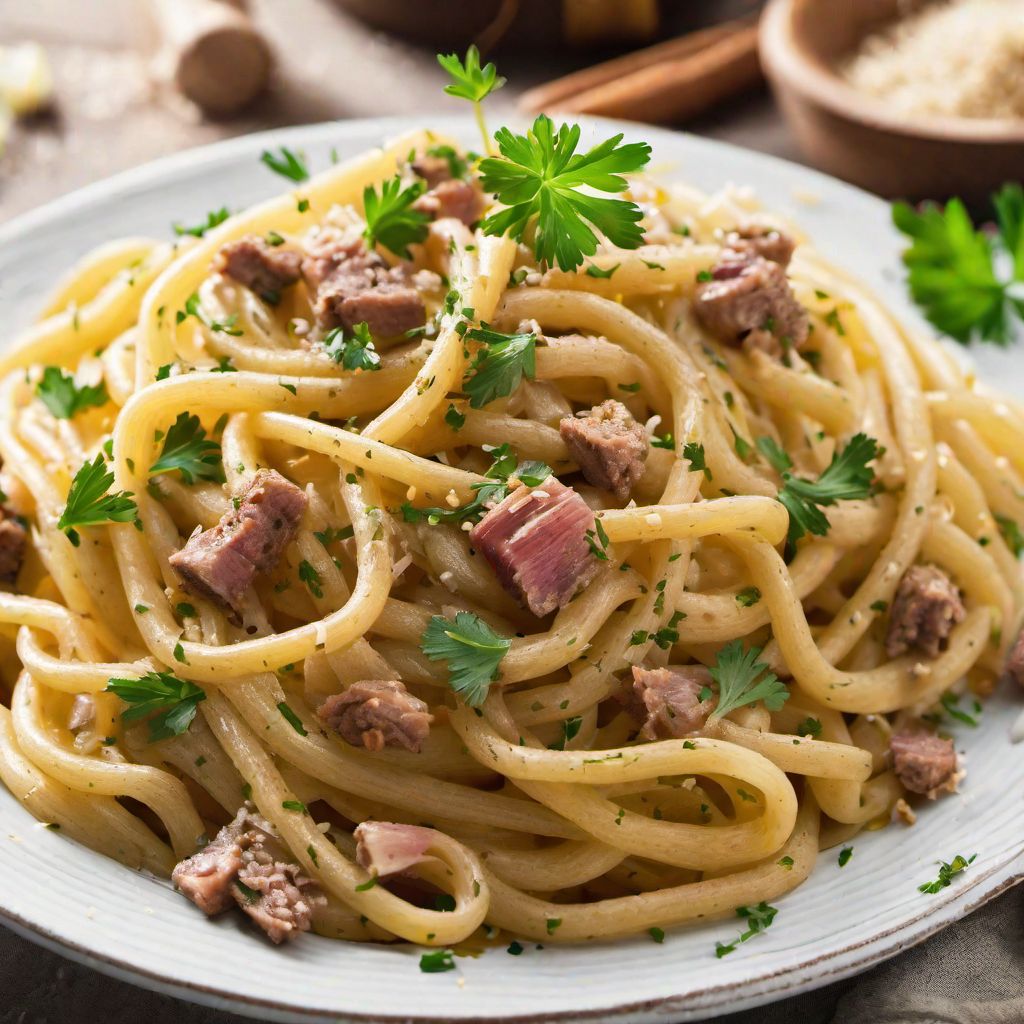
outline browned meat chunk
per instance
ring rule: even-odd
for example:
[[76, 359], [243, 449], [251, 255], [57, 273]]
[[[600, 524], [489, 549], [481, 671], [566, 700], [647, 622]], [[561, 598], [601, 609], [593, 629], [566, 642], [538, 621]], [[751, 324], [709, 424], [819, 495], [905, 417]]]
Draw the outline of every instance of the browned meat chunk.
[[314, 313], [321, 329], [340, 327], [350, 330], [357, 324], [365, 322], [371, 334], [378, 337], [394, 337], [423, 324], [425, 319], [425, 307], [422, 296], [411, 286], [407, 267], [390, 267], [378, 253], [367, 249], [362, 238], [346, 241], [331, 237], [313, 249], [302, 262], [302, 274], [311, 293]]
[[540, 617], [566, 605], [577, 592], [593, 579], [599, 569], [599, 562], [591, 550], [587, 535], [595, 526], [594, 513], [574, 490], [551, 476], [535, 489], [518, 488], [488, 512], [470, 533], [470, 540], [484, 555], [504, 587], [522, 600], [533, 614]]
[[790, 347], [800, 348], [806, 341], [809, 333], [809, 323], [806, 311], [796, 299], [790, 287], [783, 267], [760, 256], [726, 251], [721, 261], [711, 272], [711, 280], [698, 283], [693, 306], [697, 318], [707, 330], [722, 341], [732, 344], [742, 343], [778, 353]]
[[451, 179], [440, 183], [417, 201], [414, 208], [422, 212], [428, 213], [435, 219], [448, 217], [456, 219], [469, 226], [480, 220], [484, 210], [484, 197], [481, 189], [476, 183], [460, 179]]
[[408, 692], [401, 682], [393, 680], [366, 680], [355, 682], [342, 693], [330, 696], [318, 710], [320, 719], [353, 746], [362, 746], [371, 751], [378, 752], [387, 746], [403, 748], [419, 753], [428, 735], [432, 718], [425, 703]]
[[315, 884], [302, 874], [299, 865], [286, 862], [287, 853], [273, 825], [246, 803], [240, 809], [234, 820], [220, 830], [215, 838], [202, 849], [176, 866], [171, 877], [177, 887], [208, 915], [219, 914], [237, 903], [277, 944], [309, 929], [312, 909], [324, 902]]
[[626, 702], [633, 715], [643, 722], [641, 736], [648, 740], [683, 737], [698, 731], [704, 726], [716, 703], [713, 697], [701, 700], [700, 693], [712, 683], [709, 671], [701, 665], [650, 669], [633, 666], [632, 699]]
[[426, 852], [433, 841], [435, 831], [424, 827], [388, 822], [367, 821], [359, 825], [353, 833], [357, 841], [356, 861], [373, 875], [382, 877], [407, 871], [425, 859]]
[[326, 902], [313, 880], [303, 874], [299, 865], [270, 859], [270, 854], [254, 847], [243, 854], [243, 862], [232, 890], [235, 901], [276, 944], [292, 940], [310, 928], [314, 908]]
[[890, 658], [898, 657], [913, 649], [932, 659], [937, 656], [942, 642], [948, 637], [954, 626], [965, 618], [965, 610], [958, 590], [946, 574], [934, 566], [915, 566], [909, 568], [900, 582], [893, 600], [886, 642], [886, 651]]
[[0, 583], [14, 584], [17, 579], [25, 554], [27, 543], [27, 532], [17, 518], [6, 509], [0, 508]]
[[172, 872], [172, 880], [177, 888], [209, 916], [221, 913], [233, 904], [233, 883], [242, 864], [242, 843], [251, 843], [251, 837], [247, 837], [250, 809], [247, 804], [241, 808], [233, 821], [220, 829], [216, 837], [196, 853], [178, 864]]
[[236, 241], [225, 244], [214, 259], [213, 269], [222, 273], [266, 299], [276, 301], [281, 291], [299, 280], [300, 276], [301, 257], [299, 253], [272, 246], [259, 236], [247, 236]]
[[614, 492], [621, 501], [628, 499], [631, 489], [642, 476], [650, 445], [644, 427], [637, 423], [624, 405], [610, 398], [581, 417], [565, 417], [560, 421], [559, 430], [573, 460], [577, 462], [586, 480], [595, 487]]
[[188, 589], [207, 597], [233, 612], [237, 612], [240, 600], [252, 584], [256, 574], [271, 571], [277, 564], [285, 548], [294, 536], [307, 503], [305, 493], [274, 470], [258, 470], [236, 507], [229, 510], [214, 528], [193, 535], [182, 549], [171, 556], [169, 561]]
[[795, 242], [789, 235], [774, 228], [760, 225], [751, 225], [729, 233], [726, 237], [724, 245], [727, 250], [746, 256], [760, 256], [765, 259], [783, 266], [788, 266], [795, 248]]
[[448, 158], [440, 153], [425, 152], [416, 155], [411, 164], [411, 168], [416, 175], [424, 180], [428, 189], [433, 189], [446, 181], [452, 180], [455, 176], [452, 172], [452, 165]]
[[1007, 658], [1005, 669], [1005, 674], [1019, 686], [1024, 687], [1024, 627], [1018, 634]]
[[894, 771], [902, 785], [912, 792], [934, 796], [940, 790], [951, 789], [956, 785], [957, 761], [952, 739], [944, 739], [928, 733], [900, 733], [892, 736], [890, 742]]

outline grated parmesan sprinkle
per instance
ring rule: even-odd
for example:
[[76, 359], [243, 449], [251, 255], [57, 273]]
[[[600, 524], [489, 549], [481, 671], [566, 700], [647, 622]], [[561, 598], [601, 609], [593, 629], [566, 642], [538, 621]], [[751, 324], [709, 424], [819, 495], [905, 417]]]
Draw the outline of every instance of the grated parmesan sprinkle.
[[847, 82], [861, 91], [885, 101], [887, 108], [901, 115], [939, 115], [969, 118], [1024, 119], [1024, 21], [1019, 0], [950, 0], [932, 4], [867, 37], [842, 72]]

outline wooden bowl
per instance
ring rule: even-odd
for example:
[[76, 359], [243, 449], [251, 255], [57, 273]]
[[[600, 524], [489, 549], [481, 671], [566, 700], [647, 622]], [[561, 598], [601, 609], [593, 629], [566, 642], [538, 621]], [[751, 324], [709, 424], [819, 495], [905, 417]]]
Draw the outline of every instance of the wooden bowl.
[[960, 196], [972, 204], [983, 203], [990, 193], [1007, 181], [1019, 181], [1024, 173], [1024, 122], [935, 116], [908, 118], [890, 112], [883, 101], [859, 92], [843, 80], [835, 70], [865, 36], [906, 12], [906, 0], [857, 0], [856, 4], [829, 0], [770, 0], [761, 20], [760, 49], [762, 64], [780, 105], [807, 157], [824, 171], [884, 196], [915, 199]]

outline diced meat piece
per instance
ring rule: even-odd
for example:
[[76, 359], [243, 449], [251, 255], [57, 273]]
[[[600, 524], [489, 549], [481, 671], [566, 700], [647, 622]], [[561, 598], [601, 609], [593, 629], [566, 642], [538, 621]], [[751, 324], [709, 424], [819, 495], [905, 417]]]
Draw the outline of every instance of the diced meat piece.
[[744, 343], [780, 353], [789, 347], [800, 348], [809, 336], [809, 323], [806, 311], [796, 299], [790, 287], [783, 267], [762, 257], [726, 251], [721, 261], [711, 270], [712, 279], [697, 284], [694, 302], [695, 314], [703, 326], [716, 337], [730, 344]]
[[6, 509], [0, 507], [0, 583], [15, 584], [25, 556], [27, 541], [27, 532], [17, 518]]
[[241, 808], [233, 821], [221, 829], [213, 840], [197, 853], [178, 864], [171, 877], [179, 889], [210, 916], [223, 912], [236, 903], [277, 943], [293, 937], [309, 928], [312, 909], [324, 902], [319, 890], [311, 880], [303, 875], [299, 866], [285, 861], [287, 854], [274, 826], [246, 803]]
[[760, 256], [783, 267], [788, 266], [795, 248], [795, 242], [789, 235], [773, 227], [762, 225], [750, 225], [728, 233], [723, 246], [728, 250], [748, 256]]
[[273, 860], [263, 851], [254, 848], [243, 853], [243, 862], [231, 891], [236, 903], [266, 934], [276, 944], [292, 940], [310, 928], [313, 910], [326, 902], [318, 887], [311, 879], [304, 875], [298, 864]]
[[241, 808], [233, 821], [220, 829], [216, 837], [196, 853], [182, 861], [174, 869], [171, 877], [177, 888], [210, 917], [229, 908], [233, 902], [233, 883], [242, 864], [242, 844], [249, 822], [250, 806], [246, 805]]
[[302, 262], [302, 275], [311, 293], [316, 321], [323, 330], [341, 326], [348, 330], [365, 321], [371, 334], [378, 337], [394, 337], [423, 324], [425, 319], [425, 303], [410, 281], [409, 269], [405, 267], [390, 267], [378, 253], [367, 249], [361, 237], [348, 241], [332, 237], [314, 248]]
[[287, 544], [293, 539], [307, 504], [305, 493], [274, 470], [260, 469], [241, 496], [238, 507], [230, 509], [215, 527], [193, 535], [182, 549], [171, 556], [169, 561], [187, 588], [207, 597], [233, 612], [237, 612], [240, 600], [252, 584], [256, 574], [271, 571], [277, 564]]
[[617, 401], [610, 399], [592, 409], [583, 417], [565, 417], [560, 421], [559, 430], [572, 458], [579, 466], [586, 480], [595, 487], [614, 492], [621, 501], [628, 499], [631, 489], [642, 475], [650, 446], [644, 427], [635, 420], [626, 407]]
[[425, 181], [428, 189], [434, 189], [444, 182], [451, 180], [456, 177], [452, 172], [452, 165], [447, 157], [437, 152], [418, 153], [411, 163], [411, 168], [416, 175]]
[[1005, 674], [1019, 686], [1024, 687], [1024, 628], [1022, 628], [1017, 637], [1008, 655], [1005, 667]]
[[353, 832], [357, 842], [356, 861], [373, 875], [383, 877], [407, 871], [424, 860], [427, 851], [434, 839], [434, 830], [423, 827], [389, 822], [367, 821], [359, 825]]
[[700, 731], [717, 704], [714, 698], [701, 699], [700, 694], [712, 681], [708, 669], [701, 665], [651, 669], [633, 666], [633, 699], [628, 705], [638, 718], [644, 719], [641, 734], [644, 739], [651, 740], [682, 737]]
[[505, 588], [522, 600], [534, 615], [541, 617], [565, 606], [580, 589], [590, 582], [599, 570], [599, 563], [588, 543], [587, 533], [595, 528], [594, 513], [573, 489], [562, 484], [552, 475], [532, 490], [517, 488], [486, 514], [470, 533], [470, 541], [483, 554]]
[[301, 257], [299, 253], [270, 245], [263, 239], [257, 236], [247, 236], [236, 241], [225, 244], [214, 259], [213, 269], [222, 273], [266, 299], [274, 302], [284, 288], [295, 283], [300, 279]]
[[435, 219], [454, 218], [468, 226], [474, 224], [482, 217], [484, 209], [484, 197], [481, 188], [474, 182], [458, 179], [450, 179], [439, 184], [415, 202], [414, 209], [429, 214]]
[[957, 780], [957, 759], [952, 739], [946, 739], [927, 733], [899, 733], [892, 736], [890, 742], [894, 772], [904, 787], [912, 792], [934, 796], [940, 791], [953, 789]]
[[401, 682], [394, 680], [366, 680], [355, 682], [342, 693], [330, 696], [318, 710], [320, 719], [353, 746], [362, 746], [371, 751], [378, 752], [387, 746], [402, 747], [416, 753], [420, 752], [428, 734], [433, 717], [429, 712], [427, 704], [408, 692]]
[[74, 733], [92, 724], [95, 719], [95, 704], [91, 695], [85, 694], [78, 694], [74, 698], [68, 720], [68, 729]]
[[931, 659], [938, 655], [941, 643], [951, 634], [953, 626], [964, 619], [965, 611], [959, 591], [946, 574], [935, 566], [910, 566], [901, 580], [893, 600], [886, 642], [886, 650], [889, 657], [898, 657], [913, 649]]

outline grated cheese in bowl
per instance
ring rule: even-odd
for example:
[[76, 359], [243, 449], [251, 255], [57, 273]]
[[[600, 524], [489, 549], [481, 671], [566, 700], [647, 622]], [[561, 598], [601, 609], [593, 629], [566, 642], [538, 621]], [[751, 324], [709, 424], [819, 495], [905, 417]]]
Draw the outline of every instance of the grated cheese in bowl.
[[902, 115], [943, 115], [969, 118], [1024, 119], [1024, 3], [1020, 0], [945, 0], [924, 6], [864, 40], [856, 54], [841, 71], [846, 81], [862, 92], [885, 100], [888, 109]]

